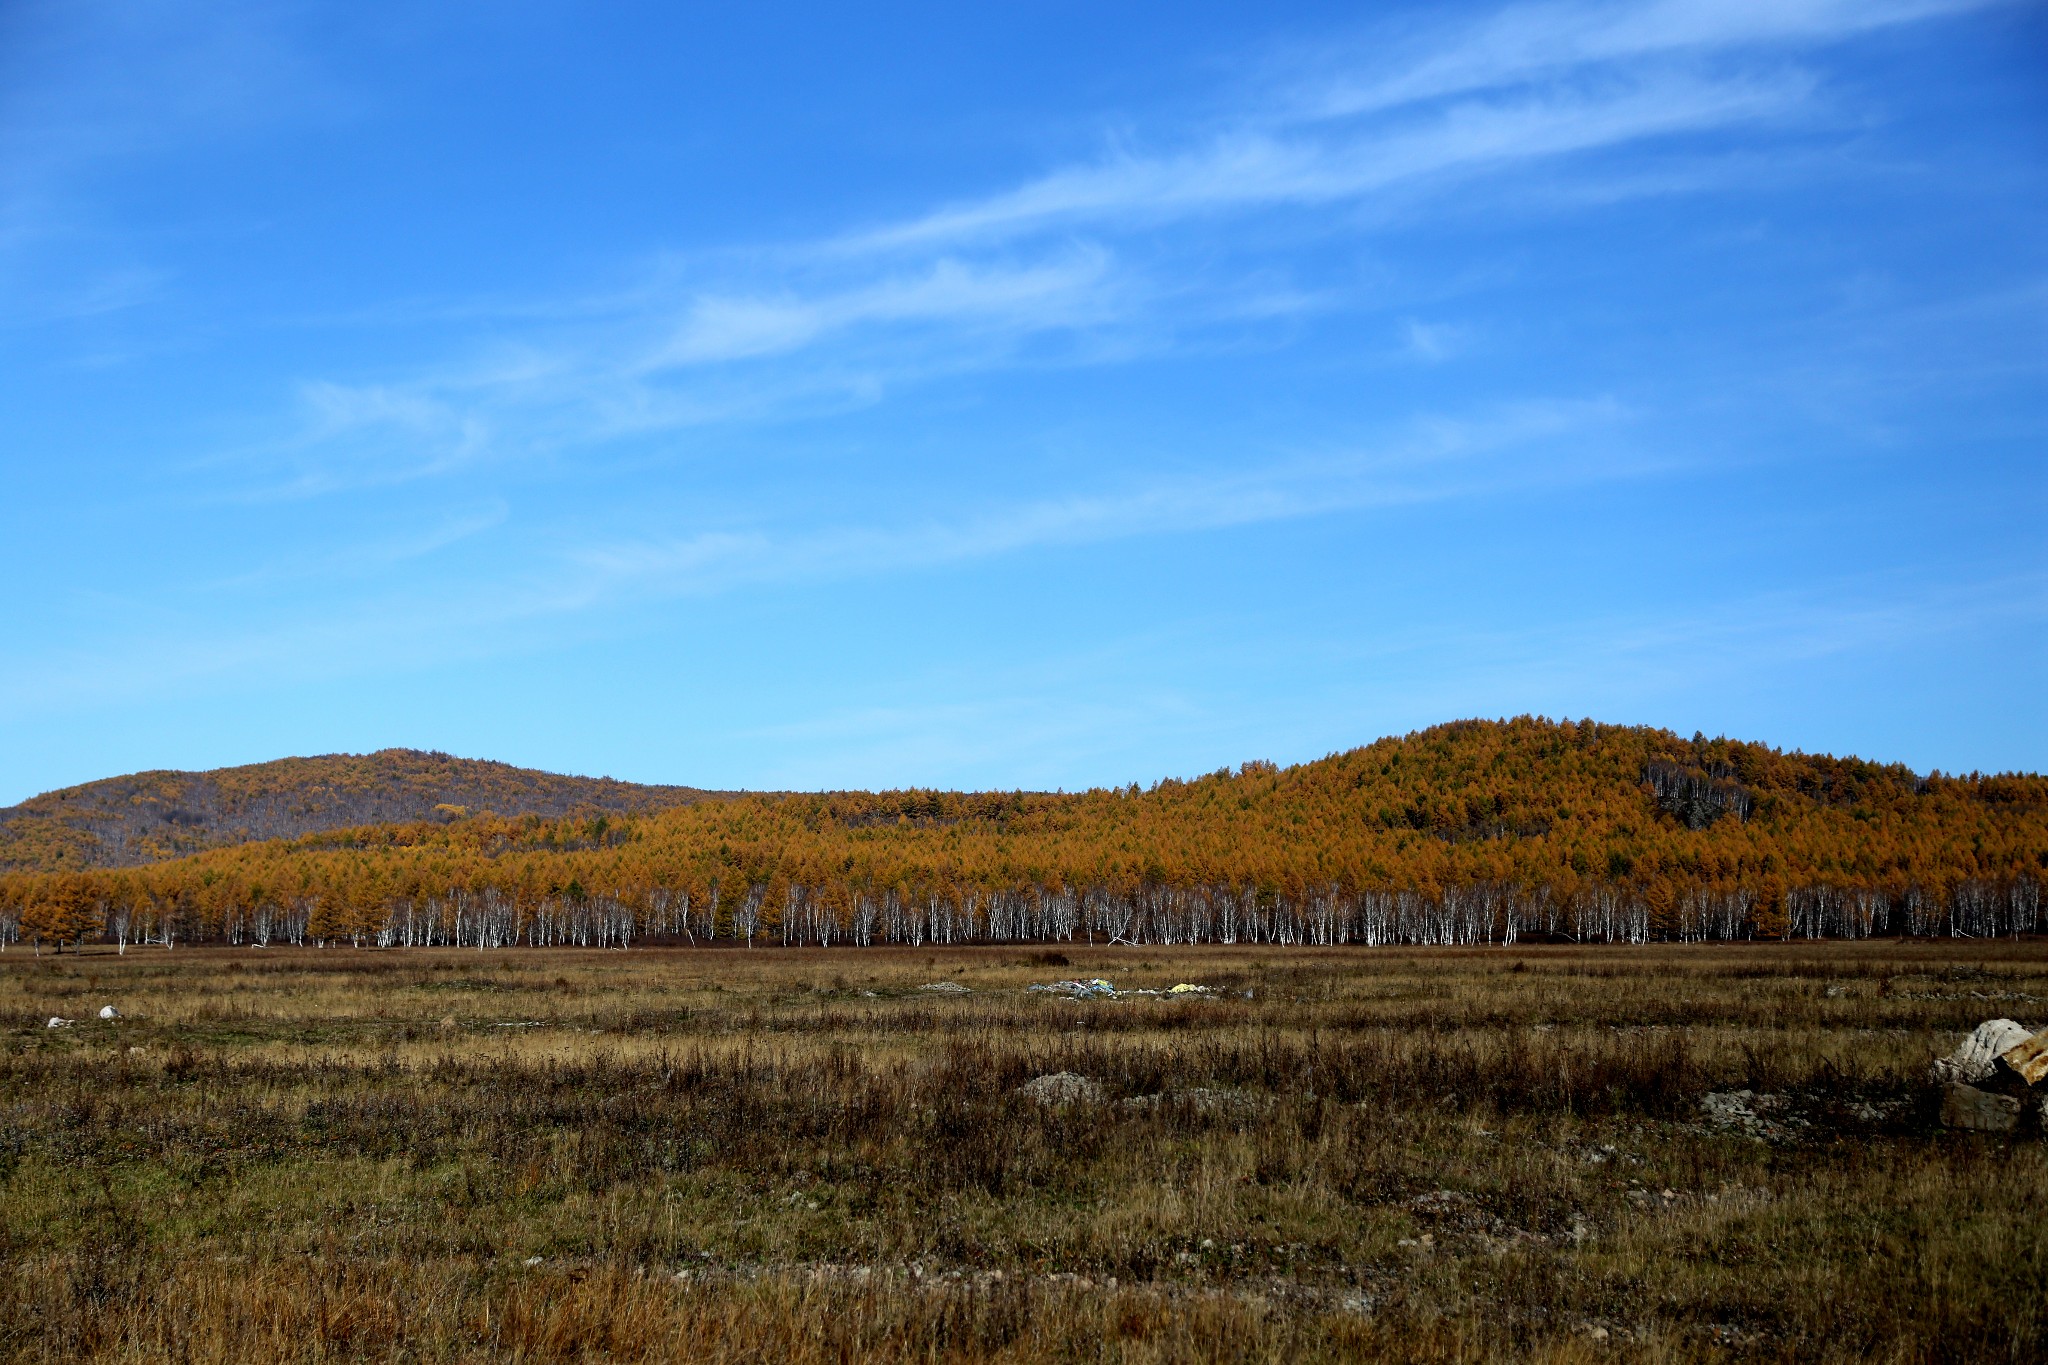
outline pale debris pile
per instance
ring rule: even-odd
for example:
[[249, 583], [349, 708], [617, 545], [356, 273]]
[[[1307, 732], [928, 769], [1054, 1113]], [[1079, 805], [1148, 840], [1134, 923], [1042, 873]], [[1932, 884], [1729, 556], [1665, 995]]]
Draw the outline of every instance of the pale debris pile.
[[1070, 1071], [1039, 1076], [1019, 1087], [1017, 1094], [1048, 1107], [1061, 1108], [1077, 1104], [1101, 1105], [1106, 1095], [1100, 1084], [1085, 1076]]
[[1095, 998], [1116, 998], [1120, 992], [1105, 978], [1085, 979], [1064, 980], [1048, 984], [1035, 984], [1028, 987], [1029, 991], [1051, 993], [1076, 999]]
[[[1120, 989], [1105, 978], [1063, 980], [1050, 983], [1031, 984], [1027, 991], [1052, 994], [1072, 999], [1118, 999], [1143, 996], [1182, 999], [1219, 999], [1222, 993], [1217, 987], [1185, 982], [1163, 989], [1137, 987]], [[1248, 990], [1245, 998], [1251, 998]]]
[[[101, 1021], [112, 1021], [124, 1017], [116, 1007], [110, 1004], [99, 1009], [97, 1016]], [[48, 1029], [68, 1027], [78, 1022], [69, 1018], [52, 1015], [44, 1026]]]
[[1127, 1112], [1138, 1113], [1157, 1109], [1163, 1105], [1181, 1103], [1202, 1115], [1237, 1120], [1249, 1119], [1271, 1108], [1275, 1102], [1274, 1096], [1238, 1087], [1187, 1087], [1158, 1093], [1129, 1097], [1119, 1102], [1119, 1108]]
[[1784, 1096], [1743, 1089], [1737, 1091], [1709, 1093], [1702, 1098], [1701, 1106], [1709, 1121], [1717, 1127], [1739, 1132], [1746, 1136], [1766, 1141], [1782, 1141], [1793, 1135], [1794, 1130], [1808, 1126], [1805, 1121], [1789, 1114], [1790, 1101]]
[[2048, 1031], [2032, 1032], [2011, 1019], [2000, 1018], [1981, 1023], [1948, 1057], [1937, 1059], [1930, 1068], [1930, 1078], [1944, 1086], [1942, 1122], [1950, 1127], [1990, 1132], [2014, 1132], [2030, 1107], [2043, 1128], [2048, 1128], [2048, 1050]]

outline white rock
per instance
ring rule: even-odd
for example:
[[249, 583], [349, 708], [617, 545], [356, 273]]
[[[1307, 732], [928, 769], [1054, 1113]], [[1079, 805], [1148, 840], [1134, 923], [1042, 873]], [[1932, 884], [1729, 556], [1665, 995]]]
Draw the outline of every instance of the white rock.
[[1060, 1072], [1040, 1076], [1020, 1087], [1018, 1093], [1041, 1104], [1053, 1107], [1063, 1107], [1079, 1103], [1100, 1104], [1105, 1097], [1102, 1087], [1091, 1079], [1073, 1072]]
[[115, 1006], [110, 1004], [101, 1008], [98, 1015], [101, 1020], [110, 1020], [120, 1018], [120, 1013]]
[[2032, 1033], [2013, 1020], [2001, 1018], [1987, 1021], [1979, 1025], [1950, 1056], [1934, 1061], [1930, 1072], [1937, 1082], [1952, 1084], [1980, 1081], [1990, 1076], [2000, 1055], [2030, 1038]]
[[52, 1016], [48, 1021], [46, 1028], [56, 1028], [65, 1027], [70, 1025], [75, 1021], [57, 1016]]

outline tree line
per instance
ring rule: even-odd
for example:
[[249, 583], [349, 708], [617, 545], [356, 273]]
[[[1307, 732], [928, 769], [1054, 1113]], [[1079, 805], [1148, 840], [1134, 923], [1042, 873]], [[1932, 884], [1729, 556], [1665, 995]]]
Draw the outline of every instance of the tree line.
[[179, 943], [622, 947], [644, 942], [845, 945], [1039, 941], [1112, 943], [1445, 944], [1555, 940], [1598, 942], [1894, 935], [2002, 936], [2041, 931], [2040, 885], [2048, 876], [2048, 778], [2024, 774], [1950, 776], [1653, 729], [1526, 718], [1448, 724], [1290, 768], [1260, 762], [1186, 781], [1069, 793], [907, 791], [746, 796], [630, 815], [496, 816], [379, 824], [242, 845], [130, 868], [0, 875], [0, 944]]

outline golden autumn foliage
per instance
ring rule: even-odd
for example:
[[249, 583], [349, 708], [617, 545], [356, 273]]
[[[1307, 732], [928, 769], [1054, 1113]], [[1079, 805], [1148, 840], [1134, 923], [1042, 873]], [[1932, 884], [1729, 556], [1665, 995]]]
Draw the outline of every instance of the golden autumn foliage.
[[[121, 936], [403, 943], [623, 943], [651, 935], [801, 942], [1077, 938], [1147, 941], [1459, 942], [1538, 935], [1611, 940], [2033, 931], [2048, 867], [2048, 779], [2031, 775], [1954, 777], [1645, 728], [1522, 719], [1452, 723], [1286, 769], [1261, 762], [1187, 781], [1070, 794], [918, 791], [741, 796], [631, 814], [477, 815], [365, 826], [225, 848], [130, 871], [86, 874], [104, 904], [131, 907]], [[0, 880], [0, 905], [30, 904], [43, 880], [20, 873]]]

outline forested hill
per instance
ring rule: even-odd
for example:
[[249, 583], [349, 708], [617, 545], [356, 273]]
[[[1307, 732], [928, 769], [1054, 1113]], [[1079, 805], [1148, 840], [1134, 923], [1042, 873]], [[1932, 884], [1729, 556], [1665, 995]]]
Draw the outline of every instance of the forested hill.
[[638, 814], [699, 799], [712, 794], [686, 787], [637, 785], [606, 778], [575, 777], [409, 749], [388, 749], [369, 754], [294, 758], [201, 772], [147, 771], [52, 791], [0, 811], [0, 868], [121, 867], [164, 860], [212, 848], [370, 824], [455, 819], [486, 810], [505, 815]]
[[[1458, 943], [1544, 935], [1607, 940], [1889, 933], [2001, 934], [2046, 929], [2039, 894], [2048, 873], [2048, 780], [2036, 775], [1950, 776], [1649, 729], [1523, 718], [1448, 724], [1290, 768], [1255, 762], [1192, 780], [1070, 794], [918, 791], [733, 796], [618, 815], [481, 814], [353, 827], [211, 851], [132, 872], [0, 876], [0, 937], [15, 923], [54, 939], [57, 926], [127, 936], [398, 943], [626, 943], [651, 936], [807, 943], [997, 939]], [[419, 803], [450, 790], [421, 783]], [[484, 795], [458, 804], [510, 804]]]

